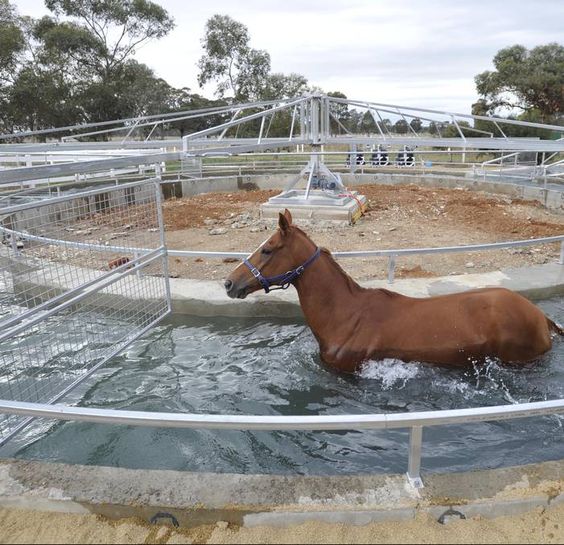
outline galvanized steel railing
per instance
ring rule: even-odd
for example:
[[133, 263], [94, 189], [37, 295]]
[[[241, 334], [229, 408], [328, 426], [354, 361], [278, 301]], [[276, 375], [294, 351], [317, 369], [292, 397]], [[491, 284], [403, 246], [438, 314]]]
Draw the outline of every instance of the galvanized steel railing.
[[[76, 420], [105, 423], [144, 426], [244, 430], [333, 430], [410, 428], [410, 435], [407, 477], [412, 486], [419, 488], [423, 486], [420, 473], [423, 430], [425, 426], [468, 423], [482, 421], [509, 419], [559, 414], [564, 414], [564, 400], [556, 400], [490, 407], [409, 413], [360, 415], [279, 416], [206, 415], [98, 409], [0, 400], [0, 413], [34, 418], [38, 417], [62, 420]], [[474, 245], [427, 248], [418, 248], [338, 252], [332, 254], [338, 258], [361, 257], [388, 257], [388, 281], [393, 283], [396, 257], [407, 255], [479, 251], [561, 242], [560, 264], [564, 264], [564, 235], [552, 237]], [[119, 246], [109, 246], [68, 241], [36, 236], [2, 227], [1, 231], [11, 236], [12, 243], [16, 237], [51, 244], [63, 244], [68, 247], [91, 248], [98, 251], [117, 252], [127, 249]], [[176, 257], [246, 257], [249, 252], [211, 252], [168, 250], [168, 255]], [[0, 214], [9, 213], [37, 204], [28, 203], [0, 210]], [[140, 253], [150, 251], [138, 247]], [[87, 193], [95, 193], [105, 190], [95, 190]]]
[[405, 413], [354, 415], [280, 416], [215, 415], [203, 414], [168, 413], [88, 408], [0, 400], [0, 413], [35, 418], [44, 418], [71, 421], [83, 421], [97, 423], [130, 425], [150, 427], [277, 431], [284, 430], [316, 430], [387, 429], [410, 428], [410, 436], [407, 474], [408, 482], [415, 488], [422, 488], [423, 484], [420, 473], [423, 427], [430, 426], [478, 422], [560, 414], [564, 414], [564, 399], [508, 405], [462, 409]]

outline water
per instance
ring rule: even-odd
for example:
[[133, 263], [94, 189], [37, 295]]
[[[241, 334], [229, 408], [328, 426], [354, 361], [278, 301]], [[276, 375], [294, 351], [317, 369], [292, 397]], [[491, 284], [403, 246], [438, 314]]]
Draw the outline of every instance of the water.
[[[178, 412], [271, 415], [366, 414], [463, 408], [564, 398], [564, 341], [556, 340], [553, 350], [535, 364], [523, 368], [501, 367], [495, 361], [467, 370], [438, 368], [420, 363], [408, 364], [393, 360], [368, 363], [358, 375], [340, 375], [324, 367], [319, 360], [316, 341], [304, 323], [281, 321], [182, 318], [160, 327], [113, 360], [82, 389], [72, 395], [70, 400], [86, 407]], [[314, 432], [252, 432], [158, 429], [69, 422], [55, 424], [44, 422], [27, 429], [10, 448], [10, 454], [19, 458], [125, 467], [244, 473], [345, 474], [376, 472], [402, 472], [406, 470], [408, 430], [385, 430]], [[507, 421], [431, 427], [424, 429], [423, 469], [441, 471], [489, 468], [564, 458], [564, 433], [562, 417], [550, 416]], [[564, 299], [556, 299], [539, 304], [555, 320], [564, 322]]]

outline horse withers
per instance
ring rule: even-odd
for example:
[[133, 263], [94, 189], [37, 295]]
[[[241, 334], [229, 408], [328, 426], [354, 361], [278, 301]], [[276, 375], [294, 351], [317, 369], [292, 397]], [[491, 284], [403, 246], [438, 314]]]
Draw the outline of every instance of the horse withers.
[[326, 249], [320, 249], [303, 231], [293, 224], [290, 212], [286, 210], [279, 218], [279, 229], [227, 277], [225, 287], [230, 297], [242, 299], [258, 290], [286, 289], [291, 285], [295, 286], [304, 315], [319, 344], [321, 358], [328, 365], [342, 371], [353, 372], [368, 359], [396, 358], [406, 362], [417, 361], [456, 366], [463, 366], [492, 357], [507, 363], [524, 363], [533, 360], [552, 347], [551, 331], [563, 335], [563, 330], [526, 298], [505, 288], [485, 288], [454, 294], [423, 298], [412, 298], [384, 289], [369, 289], [359, 286], [340, 266]]

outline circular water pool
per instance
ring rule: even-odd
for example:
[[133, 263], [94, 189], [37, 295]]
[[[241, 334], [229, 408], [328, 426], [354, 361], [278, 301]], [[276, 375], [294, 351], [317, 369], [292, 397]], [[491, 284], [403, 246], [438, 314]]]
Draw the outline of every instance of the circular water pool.
[[[407, 364], [392, 360], [369, 362], [359, 374], [349, 376], [335, 373], [320, 364], [316, 341], [304, 323], [242, 319], [206, 319], [182, 317], [160, 326], [113, 360], [90, 380], [88, 386], [72, 394], [70, 401], [89, 407], [172, 412], [271, 415], [359, 414], [454, 409], [564, 398], [564, 342], [556, 339], [553, 351], [526, 368], [502, 367], [495, 362], [467, 370], [438, 368], [421, 363]], [[242, 473], [347, 474], [382, 472], [402, 472], [406, 470], [408, 430], [388, 430], [313, 432], [252, 432], [160, 429], [72, 422], [36, 425], [23, 432], [10, 447], [10, 454], [19, 458], [140, 468]], [[423, 470], [452, 471], [496, 467], [564, 458], [564, 418], [551, 416], [506, 421], [432, 427], [424, 428]], [[553, 318], [564, 323], [564, 299], [555, 299], [538, 304]]]

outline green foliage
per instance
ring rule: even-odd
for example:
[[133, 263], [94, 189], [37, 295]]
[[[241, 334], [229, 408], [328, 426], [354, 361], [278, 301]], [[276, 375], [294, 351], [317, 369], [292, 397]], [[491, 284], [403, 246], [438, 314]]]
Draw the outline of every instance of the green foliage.
[[207, 21], [202, 45], [204, 53], [198, 62], [199, 71], [198, 82], [201, 87], [211, 81], [217, 82], [216, 95], [222, 98], [229, 94], [237, 101], [244, 101], [260, 97], [260, 90], [265, 87], [267, 77], [270, 70], [270, 56], [266, 51], [254, 49], [249, 46], [250, 37], [246, 26], [226, 15], [215, 15]]
[[[480, 120], [475, 120], [474, 127], [480, 130], [492, 133], [494, 137], [506, 136], [517, 137], [537, 137], [543, 139], [548, 139], [552, 137], [551, 131], [523, 126], [504, 124], [503, 123], [498, 126], [492, 121]], [[508, 119], [538, 123], [543, 123], [542, 114], [536, 109], [531, 109], [520, 114], [507, 117]], [[488, 105], [482, 98], [472, 105], [472, 115], [486, 116], [490, 113]], [[503, 117], [499, 119], [503, 122]]]
[[551, 43], [528, 50], [523, 46], [516, 45], [502, 49], [495, 55], [493, 62], [496, 70], [483, 72], [475, 77], [477, 91], [481, 97], [488, 113], [493, 113], [500, 108], [520, 109], [526, 112], [536, 111], [541, 121], [548, 122], [558, 114], [564, 112], [564, 46], [557, 43]]
[[[459, 130], [454, 123], [442, 122], [444, 123], [440, 123], [440, 131], [443, 137], [448, 138], [460, 138], [461, 135]], [[460, 129], [465, 136], [471, 135], [472, 131], [466, 131], [463, 129], [470, 127], [469, 122], [465, 121], [456, 121]]]
[[137, 48], [147, 41], [164, 36], [174, 25], [172, 18], [161, 6], [146, 0], [46, 0], [46, 5], [54, 14], [37, 20], [18, 18], [8, 0], [0, 0], [0, 30], [11, 29], [10, 33], [0, 31], [0, 77], [2, 68], [10, 69], [11, 77], [10, 85], [0, 89], [2, 131], [31, 130], [90, 121], [100, 121], [166, 111], [172, 88], [164, 81], [156, 77], [152, 70], [131, 58]]
[[283, 98], [290, 98], [299, 97], [309, 90], [307, 78], [299, 74], [293, 73], [286, 75], [282, 73], [273, 73], [267, 75], [264, 81], [263, 87], [260, 92], [260, 98], [263, 100], [273, 100]]
[[154, 114], [166, 111], [171, 90], [170, 86], [162, 79], [156, 78], [152, 70], [145, 65], [130, 59], [111, 79], [104, 81], [95, 81], [88, 85], [80, 95], [80, 102], [88, 116], [88, 120], [93, 122], [120, 118]]
[[[350, 132], [350, 125], [351, 115], [347, 104], [336, 104], [332, 103], [330, 106], [330, 111], [331, 115], [330, 120], [331, 133], [341, 134], [343, 132], [343, 127]], [[336, 91], [326, 93], [330, 97], [342, 99], [347, 99], [347, 97], [344, 93], [337, 91]]]
[[393, 128], [395, 132], [399, 134], [406, 134], [409, 130], [408, 124], [406, 120], [402, 119], [400, 119], [394, 124]]
[[366, 111], [362, 116], [360, 121], [359, 128], [360, 132], [367, 134], [375, 133], [378, 132], [377, 126], [372, 115], [370, 111]]
[[410, 122], [410, 127], [417, 133], [421, 132], [423, 125], [421, 119], [417, 118], [413, 118]]
[[60, 72], [47, 70], [39, 70], [35, 67], [28, 65], [19, 72], [8, 93], [8, 101], [11, 106], [10, 110], [12, 130], [34, 130], [76, 123], [81, 117], [82, 110], [77, 101], [72, 91], [72, 87], [62, 76]]
[[[46, 0], [47, 6], [58, 18], [44, 17], [37, 25], [35, 31], [36, 38], [42, 42], [44, 48], [42, 62], [59, 62], [66, 56], [73, 64], [73, 68], [82, 75], [87, 74], [94, 78], [108, 80], [128, 61], [138, 47], [148, 41], [166, 35], [174, 26], [173, 20], [163, 8], [155, 3], [143, 0]], [[70, 17], [70, 21], [59, 21], [60, 16]]]
[[[188, 88], [183, 88], [179, 89], [171, 89], [169, 97], [169, 109], [171, 112], [210, 108], [221, 106], [225, 106], [226, 102], [222, 100], [210, 100], [198, 94], [192, 94]], [[180, 136], [194, 132], [200, 131], [218, 125], [227, 120], [223, 115], [211, 115], [210, 116], [200, 117], [192, 119], [187, 119], [174, 124], [174, 128], [180, 132]]]
[[25, 38], [20, 19], [17, 15], [13, 6], [6, 0], [0, 0], [0, 83], [11, 80], [21, 54], [25, 47]]

